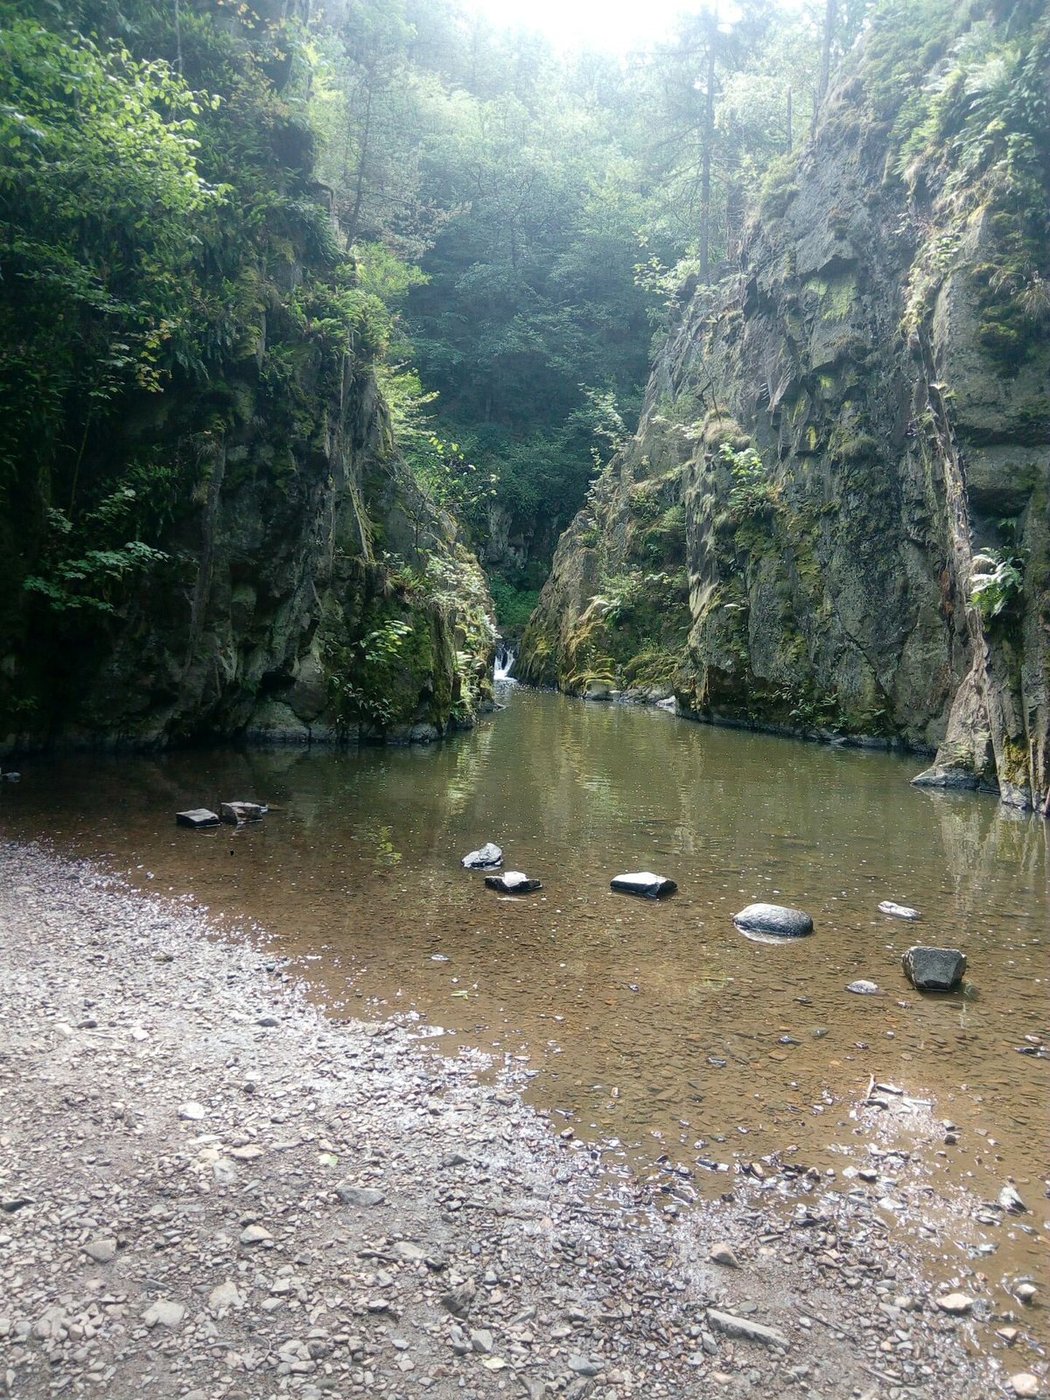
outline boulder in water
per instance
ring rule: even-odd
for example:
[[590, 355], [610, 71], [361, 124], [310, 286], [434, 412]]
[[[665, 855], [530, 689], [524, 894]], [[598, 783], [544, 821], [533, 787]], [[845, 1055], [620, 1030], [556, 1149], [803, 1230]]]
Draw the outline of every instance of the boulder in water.
[[813, 933], [813, 922], [812, 917], [800, 910], [767, 903], [754, 903], [734, 915], [734, 922], [742, 931], [762, 933], [783, 938], [801, 937]]
[[923, 917], [919, 911], [911, 907], [902, 905], [890, 900], [879, 902], [878, 910], [888, 916], [908, 921], [919, 921]]
[[220, 825], [220, 817], [209, 809], [199, 808], [176, 813], [176, 821], [178, 825], [196, 829]]
[[528, 877], [521, 871], [507, 871], [500, 875], [492, 876], [486, 876], [484, 882], [486, 887], [506, 894], [528, 894], [539, 890], [543, 887], [540, 881]]
[[465, 869], [496, 869], [502, 864], [503, 856], [502, 849], [494, 843], [489, 842], [479, 849], [471, 852], [462, 859], [461, 864]]
[[649, 872], [634, 872], [615, 877], [611, 882], [611, 888], [616, 891], [623, 892], [653, 899], [661, 898], [674, 893], [677, 889], [676, 883], [668, 878]]
[[916, 989], [922, 991], [949, 991], [957, 987], [966, 971], [967, 963], [965, 955], [957, 949], [916, 945], [908, 949], [902, 956], [903, 970]]

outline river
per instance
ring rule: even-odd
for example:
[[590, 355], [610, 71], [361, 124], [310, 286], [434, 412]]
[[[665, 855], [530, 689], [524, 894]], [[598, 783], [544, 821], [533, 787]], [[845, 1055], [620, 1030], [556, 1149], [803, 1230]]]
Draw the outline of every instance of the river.
[[[833, 1171], [849, 1162], [858, 1104], [872, 1079], [892, 1083], [954, 1126], [927, 1163], [932, 1185], [945, 1194], [963, 1186], [987, 1201], [1011, 1178], [1040, 1220], [1050, 1151], [1050, 1060], [1035, 1053], [1048, 1035], [1049, 824], [978, 795], [937, 793], [910, 787], [915, 759], [697, 725], [655, 709], [581, 703], [508, 685], [500, 689], [507, 708], [450, 743], [415, 749], [198, 751], [143, 757], [26, 761], [20, 785], [0, 785], [0, 823], [8, 838], [45, 839], [60, 851], [92, 857], [153, 890], [191, 896], [217, 913], [259, 921], [299, 963], [334, 1015], [407, 1015], [444, 1050], [476, 1045], [530, 1073], [529, 1098], [582, 1138], [616, 1141], [642, 1171], [663, 1155], [688, 1166], [778, 1155]], [[918, 995], [902, 976], [900, 954], [914, 941], [960, 946], [970, 962], [964, 990], [944, 997]], [[747, 940], [730, 916], [756, 899], [798, 906], [813, 915], [815, 934], [775, 946]], [[459, 858], [490, 839], [505, 848], [506, 864], [544, 882], [542, 893], [512, 900], [490, 892]], [[176, 810], [234, 799], [269, 801], [273, 810], [260, 824], [198, 832], [175, 828]], [[658, 903], [612, 893], [611, 876], [643, 868], [672, 877], [680, 892]], [[907, 924], [878, 913], [885, 898], [921, 909], [923, 922]], [[1032, 1264], [1037, 1246], [1021, 1226], [1011, 1268]], [[698, 1189], [724, 1189], [724, 1173], [697, 1168]], [[858, 977], [876, 982], [879, 995], [859, 997], [845, 990]]]

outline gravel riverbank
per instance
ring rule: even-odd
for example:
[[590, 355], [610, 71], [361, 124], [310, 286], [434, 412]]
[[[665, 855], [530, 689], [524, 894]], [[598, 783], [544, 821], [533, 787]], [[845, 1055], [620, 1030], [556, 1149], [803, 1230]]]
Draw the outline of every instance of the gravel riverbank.
[[[975, 1329], [982, 1303], [980, 1274], [928, 1278], [873, 1208], [800, 1177], [794, 1201], [768, 1212], [753, 1182], [727, 1178], [727, 1201], [687, 1206], [605, 1169], [601, 1155], [521, 1104], [511, 1081], [484, 1082], [471, 1056], [442, 1060], [417, 1042], [409, 1026], [328, 1022], [252, 930], [236, 939], [188, 902], [167, 902], [136, 893], [93, 867], [8, 843], [0, 851], [0, 1392], [25, 1400], [51, 1395], [246, 1400], [275, 1396], [496, 1397], [778, 1397], [964, 1400], [1028, 1392], [1009, 1381], [1023, 1358], [989, 1352]], [[970, 1314], [950, 1316], [936, 1299], [961, 1290], [973, 1301]]]

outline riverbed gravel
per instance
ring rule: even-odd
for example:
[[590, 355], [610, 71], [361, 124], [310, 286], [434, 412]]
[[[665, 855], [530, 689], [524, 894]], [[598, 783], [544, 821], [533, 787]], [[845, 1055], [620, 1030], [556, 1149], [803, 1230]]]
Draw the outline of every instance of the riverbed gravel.
[[[985, 1350], [973, 1328], [982, 1308], [981, 1275], [930, 1278], [875, 1210], [800, 1173], [793, 1199], [766, 1206], [761, 1171], [726, 1181], [725, 1199], [703, 1203], [672, 1167], [661, 1185], [635, 1180], [615, 1159], [523, 1103], [515, 1075], [496, 1072], [475, 1053], [439, 1057], [411, 1024], [329, 1021], [259, 930], [219, 926], [190, 901], [145, 896], [100, 869], [32, 847], [0, 845], [0, 1393], [23, 1400], [54, 1396], [212, 1400], [367, 1396], [627, 1400], [709, 1396], [961, 1400], [1044, 1392], [1046, 1372]], [[958, 1314], [937, 1306], [937, 1297], [965, 1290], [973, 1307]]]

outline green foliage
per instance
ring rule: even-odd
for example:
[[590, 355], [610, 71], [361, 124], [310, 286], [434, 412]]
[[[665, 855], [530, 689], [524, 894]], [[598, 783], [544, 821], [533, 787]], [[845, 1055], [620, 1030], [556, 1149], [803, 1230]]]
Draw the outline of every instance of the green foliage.
[[970, 601], [986, 624], [1006, 611], [1019, 596], [1024, 584], [1024, 559], [1018, 555], [1006, 554], [997, 550], [986, 550], [974, 557], [974, 571], [971, 581]]
[[496, 621], [501, 634], [517, 636], [523, 631], [539, 600], [539, 589], [517, 587], [497, 574], [490, 579], [489, 584], [496, 611]]
[[767, 511], [779, 502], [779, 490], [769, 477], [761, 456], [755, 448], [734, 449], [729, 443], [723, 441], [718, 454], [719, 461], [729, 469], [732, 479], [727, 501], [730, 514], [738, 522]]

